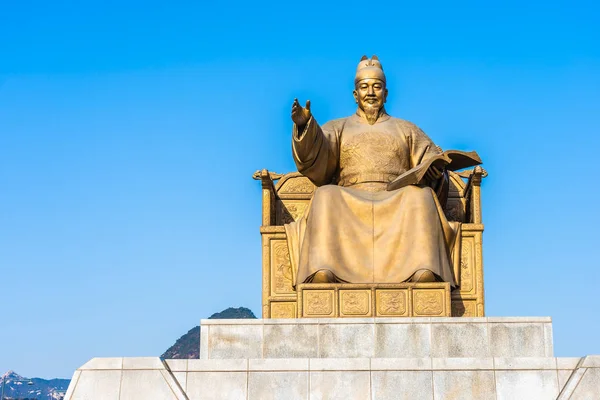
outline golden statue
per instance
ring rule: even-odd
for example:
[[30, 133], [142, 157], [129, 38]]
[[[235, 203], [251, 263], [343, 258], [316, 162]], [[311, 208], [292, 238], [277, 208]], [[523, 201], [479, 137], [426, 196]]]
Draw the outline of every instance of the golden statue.
[[294, 122], [292, 136], [293, 156], [299, 172], [310, 179], [317, 187], [307, 210], [302, 217], [285, 225], [294, 286], [304, 283], [363, 283], [446, 282], [455, 287], [451, 254], [460, 230], [460, 223], [448, 221], [442, 208], [447, 192], [448, 174], [440, 164], [431, 164], [424, 173], [422, 184], [406, 186], [395, 190], [388, 190], [389, 183], [429, 159], [442, 153], [427, 135], [413, 123], [388, 115], [384, 107], [387, 97], [386, 78], [380, 62], [375, 55], [370, 60], [364, 55], [356, 70], [354, 97], [359, 109], [354, 115], [319, 125], [312, 114], [309, 100], [303, 108], [296, 99], [292, 106], [291, 118]]
[[[264, 169], [253, 174], [262, 186], [262, 318], [410, 317], [472, 317], [485, 315], [484, 304], [481, 193], [481, 181], [488, 174], [479, 165], [481, 161], [475, 152], [442, 151], [414, 124], [388, 115], [384, 107], [387, 97], [386, 78], [378, 57], [362, 58], [356, 71], [354, 96], [358, 107], [356, 115], [319, 125], [312, 114], [309, 100], [304, 108], [295, 100], [292, 106], [292, 150], [299, 172], [280, 174]], [[474, 166], [471, 170], [453, 172]]]

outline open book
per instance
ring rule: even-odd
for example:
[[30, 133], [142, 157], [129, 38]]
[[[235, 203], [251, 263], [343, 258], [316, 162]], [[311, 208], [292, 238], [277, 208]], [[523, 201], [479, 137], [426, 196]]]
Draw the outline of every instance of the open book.
[[426, 173], [432, 165], [441, 170], [445, 169], [450, 171], [454, 171], [482, 164], [482, 162], [476, 151], [466, 152], [455, 150], [448, 150], [436, 156], [429, 158], [420, 164], [404, 173], [388, 184], [387, 189], [389, 191], [398, 189], [410, 185], [418, 185], [423, 184]]

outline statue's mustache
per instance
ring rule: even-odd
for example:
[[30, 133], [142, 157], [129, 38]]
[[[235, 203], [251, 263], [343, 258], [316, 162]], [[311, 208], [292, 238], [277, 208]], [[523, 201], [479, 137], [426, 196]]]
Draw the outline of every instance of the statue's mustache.
[[371, 96], [373, 97], [365, 97], [363, 100], [365, 106], [372, 107], [378, 107], [379, 105], [379, 101], [377, 97], [375, 96]]

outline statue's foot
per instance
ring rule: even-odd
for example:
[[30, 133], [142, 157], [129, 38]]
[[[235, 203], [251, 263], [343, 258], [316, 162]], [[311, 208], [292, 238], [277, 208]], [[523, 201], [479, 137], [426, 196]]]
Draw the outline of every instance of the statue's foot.
[[311, 283], [335, 283], [336, 281], [335, 276], [331, 271], [323, 269], [318, 271], [314, 274], [312, 278]]
[[408, 280], [411, 282], [436, 282], [436, 278], [434, 274], [434, 273], [429, 270], [425, 269], [421, 269], [417, 271], [413, 274], [413, 276]]

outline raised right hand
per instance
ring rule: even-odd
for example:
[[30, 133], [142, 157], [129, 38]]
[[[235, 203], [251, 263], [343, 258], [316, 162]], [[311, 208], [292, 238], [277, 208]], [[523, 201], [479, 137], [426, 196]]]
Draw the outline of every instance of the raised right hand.
[[306, 125], [310, 119], [312, 115], [310, 109], [310, 100], [305, 101], [307, 102], [305, 107], [300, 106], [298, 99], [294, 99], [291, 115], [292, 120], [297, 126], [302, 127]]

